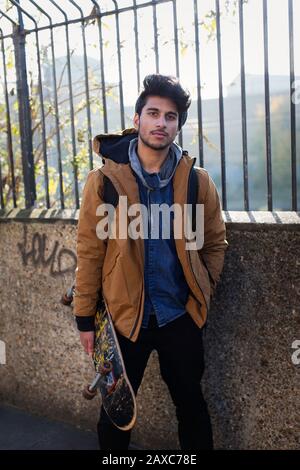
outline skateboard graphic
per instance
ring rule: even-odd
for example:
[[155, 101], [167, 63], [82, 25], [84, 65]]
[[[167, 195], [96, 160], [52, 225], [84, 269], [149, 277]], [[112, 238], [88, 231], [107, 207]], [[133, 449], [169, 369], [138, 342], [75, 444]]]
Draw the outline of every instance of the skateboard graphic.
[[[97, 393], [97, 389], [99, 389], [101, 396], [104, 409], [114, 425], [121, 430], [125, 431], [130, 429], [134, 426], [136, 419], [136, 399], [130, 383], [127, 376], [118, 340], [110, 314], [104, 302], [104, 301], [98, 303], [97, 310], [95, 317], [95, 334], [93, 358], [96, 374], [94, 380], [82, 390], [84, 398], [91, 400]], [[75, 288], [73, 285], [62, 297], [61, 302], [65, 305], [71, 305], [73, 298]]]

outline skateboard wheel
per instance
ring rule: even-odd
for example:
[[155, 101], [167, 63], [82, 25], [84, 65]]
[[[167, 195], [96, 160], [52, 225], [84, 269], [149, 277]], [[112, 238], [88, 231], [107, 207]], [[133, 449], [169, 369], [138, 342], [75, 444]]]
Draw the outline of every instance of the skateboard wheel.
[[70, 297], [66, 294], [64, 294], [61, 298], [61, 302], [63, 305], [70, 306], [73, 300], [73, 297]]
[[89, 386], [87, 386], [83, 389], [82, 393], [83, 397], [88, 400], [92, 400], [96, 395], [97, 393], [97, 389], [93, 391], [92, 392], [89, 388]]

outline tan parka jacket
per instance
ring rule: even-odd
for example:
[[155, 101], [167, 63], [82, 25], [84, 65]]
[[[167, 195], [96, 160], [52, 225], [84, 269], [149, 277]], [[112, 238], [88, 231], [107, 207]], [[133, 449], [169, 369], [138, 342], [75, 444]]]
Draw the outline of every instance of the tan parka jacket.
[[[133, 341], [137, 340], [142, 321], [144, 301], [144, 242], [143, 238], [112, 239], [102, 240], [98, 238], [96, 228], [101, 218], [96, 212], [99, 205], [104, 203], [103, 196], [103, 179], [104, 175], [110, 179], [120, 196], [127, 196], [129, 206], [140, 202], [137, 180], [126, 155], [127, 144], [122, 145], [123, 156], [120, 160], [116, 154], [121, 151], [119, 143], [130, 134], [136, 132], [133, 128], [118, 135], [103, 135], [95, 137], [93, 144], [94, 151], [101, 156], [104, 165], [89, 172], [83, 193], [78, 225], [77, 244], [77, 262], [74, 304], [74, 315], [79, 316], [90, 316], [95, 314], [98, 297], [102, 295], [112, 316], [115, 327], [120, 333]], [[226, 232], [219, 197], [215, 184], [206, 170], [202, 168], [196, 168], [198, 176], [198, 203], [204, 204], [204, 244], [200, 250], [187, 250], [184, 237], [175, 240], [176, 248], [190, 292], [186, 306], [186, 310], [200, 328], [205, 324], [211, 299], [223, 268], [225, 251], [227, 247]], [[184, 153], [177, 166], [173, 179], [174, 201], [182, 207], [187, 201], [189, 175], [196, 160]], [[118, 163], [121, 159], [125, 163]]]

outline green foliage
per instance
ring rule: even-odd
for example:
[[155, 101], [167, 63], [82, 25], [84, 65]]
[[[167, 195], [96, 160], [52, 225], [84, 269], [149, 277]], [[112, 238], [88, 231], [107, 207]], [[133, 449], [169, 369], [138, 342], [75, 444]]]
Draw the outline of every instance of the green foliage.
[[[216, 15], [216, 10], [209, 10], [204, 16], [203, 20], [199, 23], [200, 25], [206, 33], [207, 37], [207, 41], [215, 40], [217, 32]], [[229, 17], [227, 16], [233, 17], [237, 15], [238, 11], [238, 7], [239, 0], [225, 0], [225, 2], [220, 2], [220, 16]], [[248, 3], [248, 0], [243, 0], [243, 4]]]

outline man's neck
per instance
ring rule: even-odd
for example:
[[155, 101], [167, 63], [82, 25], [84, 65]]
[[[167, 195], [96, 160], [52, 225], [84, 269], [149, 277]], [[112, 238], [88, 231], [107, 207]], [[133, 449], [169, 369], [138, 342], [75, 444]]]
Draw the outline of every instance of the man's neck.
[[145, 171], [149, 173], [159, 173], [162, 166], [168, 155], [170, 147], [160, 150], [156, 150], [152, 149], [144, 144], [139, 138], [138, 140], [137, 151], [138, 157]]

